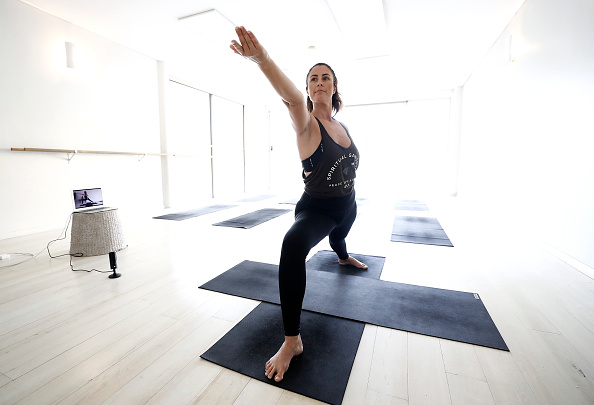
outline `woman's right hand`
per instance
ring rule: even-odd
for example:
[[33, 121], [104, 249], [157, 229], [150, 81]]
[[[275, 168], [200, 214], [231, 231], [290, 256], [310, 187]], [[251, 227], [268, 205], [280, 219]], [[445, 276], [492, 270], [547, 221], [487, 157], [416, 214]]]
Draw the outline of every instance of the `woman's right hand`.
[[258, 41], [254, 34], [250, 31], [247, 31], [243, 26], [235, 28], [240, 43], [234, 40], [233, 39], [230, 47], [235, 53], [258, 64], [259, 65], [269, 60], [269, 56], [267, 52], [264, 48]]

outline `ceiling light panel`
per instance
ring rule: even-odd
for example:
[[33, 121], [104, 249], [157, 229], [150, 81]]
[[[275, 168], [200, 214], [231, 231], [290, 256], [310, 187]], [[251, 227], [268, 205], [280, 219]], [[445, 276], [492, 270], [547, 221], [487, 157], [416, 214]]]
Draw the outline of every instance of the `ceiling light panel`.
[[230, 43], [231, 39], [236, 37], [235, 30], [235, 24], [228, 19], [215, 9], [205, 11], [184, 17], [178, 19], [179, 23], [209, 43], [214, 44], [216, 48], [226, 49]]
[[364, 3], [359, 0], [327, 0], [337, 23], [351, 52], [353, 52], [355, 57], [362, 58], [384, 55], [386, 51], [387, 34], [383, 3], [383, 0], [366, 0]]

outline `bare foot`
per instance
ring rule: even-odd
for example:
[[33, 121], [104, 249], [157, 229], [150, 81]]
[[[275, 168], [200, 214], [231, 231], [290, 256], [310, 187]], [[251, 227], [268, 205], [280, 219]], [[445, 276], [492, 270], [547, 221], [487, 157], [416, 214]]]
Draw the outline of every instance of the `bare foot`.
[[351, 265], [357, 268], [364, 269], [369, 269], [367, 265], [350, 256], [345, 260], [339, 259], [339, 264], [344, 265]]
[[270, 380], [274, 376], [275, 382], [280, 382], [283, 378], [285, 373], [288, 369], [291, 359], [295, 356], [300, 355], [303, 351], [303, 346], [301, 336], [285, 336], [285, 341], [277, 353], [266, 363], [265, 374]]

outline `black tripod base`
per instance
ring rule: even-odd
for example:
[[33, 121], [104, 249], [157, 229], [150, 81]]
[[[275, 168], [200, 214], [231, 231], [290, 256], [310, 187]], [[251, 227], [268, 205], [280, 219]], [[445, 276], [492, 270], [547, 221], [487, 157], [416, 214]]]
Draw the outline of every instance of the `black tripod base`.
[[113, 274], [109, 274], [108, 278], [113, 279], [121, 277], [121, 273], [116, 273], [117, 264], [117, 260], [116, 253], [114, 252], [110, 252], [109, 255], [110, 264], [110, 268], [113, 270]]

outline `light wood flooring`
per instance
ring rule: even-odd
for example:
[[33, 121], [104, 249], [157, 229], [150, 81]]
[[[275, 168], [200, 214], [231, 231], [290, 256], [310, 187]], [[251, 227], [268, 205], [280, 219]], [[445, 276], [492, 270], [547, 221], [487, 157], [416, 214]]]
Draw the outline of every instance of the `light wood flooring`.
[[[314, 404], [320, 402], [268, 385], [202, 360], [199, 356], [259, 303], [249, 300], [201, 290], [196, 287], [245, 259], [277, 264], [283, 235], [293, 221], [291, 213], [249, 230], [215, 227], [211, 224], [264, 207], [279, 207], [275, 198], [254, 203], [239, 203], [238, 207], [179, 222], [150, 219], [150, 215], [121, 215], [129, 247], [118, 254], [120, 279], [112, 280], [102, 273], [71, 272], [67, 257], [50, 259], [46, 252], [18, 266], [0, 269], [0, 404]], [[507, 352], [367, 325], [356, 357], [343, 404], [498, 404], [594, 404], [594, 281], [545, 251], [537, 242], [498, 222], [480, 209], [469, 209], [453, 198], [428, 204], [454, 243], [454, 248], [389, 242], [394, 213], [390, 204], [368, 201], [360, 206], [360, 215], [347, 240], [350, 252], [385, 256], [384, 280], [479, 293], [509, 348]], [[0, 240], [0, 253], [39, 252], [49, 241], [59, 236], [59, 230]], [[110, 270], [107, 255], [73, 259], [74, 268]], [[52, 254], [67, 253], [69, 246], [68, 238], [52, 245]], [[0, 267], [23, 259], [13, 255], [10, 261], [0, 261]], [[311, 252], [329, 248], [325, 240]]]

